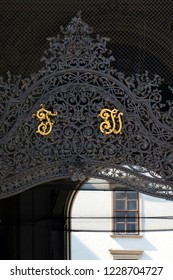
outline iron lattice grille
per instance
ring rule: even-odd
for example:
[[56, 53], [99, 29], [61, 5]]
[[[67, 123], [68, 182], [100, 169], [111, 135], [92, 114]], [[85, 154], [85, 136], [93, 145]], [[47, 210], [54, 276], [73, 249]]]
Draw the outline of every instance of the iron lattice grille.
[[[107, 47], [107, 38], [91, 35], [93, 31], [89, 26], [81, 21], [80, 14], [56, 37], [49, 38], [49, 48], [42, 60], [46, 64], [40, 71], [28, 78], [8, 74], [8, 82], [2, 79], [1, 84], [1, 163], [1, 197], [8, 196], [45, 181], [69, 176], [76, 180], [83, 180], [88, 177], [94, 177], [105, 178], [115, 182], [120, 182], [132, 188], [154, 195], [172, 198], [172, 117], [171, 99], [163, 102], [163, 93], [159, 90], [163, 86], [163, 82], [159, 75], [154, 75], [152, 79], [148, 76], [148, 73], [126, 76], [112, 67], [114, 57]], [[115, 107], [124, 113], [123, 134], [118, 136], [112, 135], [104, 135], [99, 132], [99, 111], [105, 107], [113, 109]], [[58, 112], [57, 124], [49, 137], [43, 138], [36, 134], [36, 124], [31, 116], [39, 109], [41, 103], [48, 109], [52, 108]]]

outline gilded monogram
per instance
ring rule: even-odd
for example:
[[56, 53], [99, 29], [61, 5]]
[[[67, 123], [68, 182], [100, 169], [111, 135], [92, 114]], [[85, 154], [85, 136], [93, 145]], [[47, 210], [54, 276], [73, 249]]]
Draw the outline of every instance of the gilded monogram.
[[120, 112], [116, 109], [115, 108], [112, 110], [106, 108], [102, 110], [99, 115], [104, 121], [100, 124], [100, 131], [105, 134], [110, 134], [112, 133], [117, 134], [121, 133], [122, 129], [122, 117], [123, 113]]
[[51, 120], [50, 117], [54, 117], [57, 116], [58, 113], [56, 112], [52, 112], [49, 110], [45, 109], [44, 105], [41, 104], [40, 107], [42, 108], [38, 110], [37, 113], [32, 115], [33, 118], [38, 118], [41, 123], [38, 126], [36, 133], [40, 133], [38, 134], [45, 136], [50, 134], [52, 130], [53, 124], [54, 126], [54, 121]]

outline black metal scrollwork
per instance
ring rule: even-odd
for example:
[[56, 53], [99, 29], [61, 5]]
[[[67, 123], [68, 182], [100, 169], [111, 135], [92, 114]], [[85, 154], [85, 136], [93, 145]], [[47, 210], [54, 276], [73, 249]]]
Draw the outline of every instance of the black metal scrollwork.
[[[157, 74], [151, 79], [147, 72], [142, 75], [135, 74], [130, 77], [126, 77], [112, 66], [114, 59], [106, 45], [107, 39], [99, 36], [91, 37], [92, 29], [77, 16], [70, 23], [66, 29], [62, 29], [60, 35], [48, 39], [50, 45], [43, 58], [45, 65], [39, 72], [26, 79], [8, 74], [8, 81], [1, 80], [0, 89], [0, 174], [0, 197], [6, 197], [14, 194], [43, 182], [55, 179], [69, 177], [75, 180], [83, 180], [89, 177], [97, 177], [107, 179], [113, 182], [120, 182], [131, 188], [153, 195], [173, 199], [173, 113], [171, 103], [167, 104], [167, 111], [163, 111], [162, 96], [160, 90], [162, 80]], [[41, 124], [32, 118], [33, 113], [40, 118]], [[40, 108], [40, 104], [44, 104], [45, 108]], [[58, 120], [56, 117], [58, 111]]]

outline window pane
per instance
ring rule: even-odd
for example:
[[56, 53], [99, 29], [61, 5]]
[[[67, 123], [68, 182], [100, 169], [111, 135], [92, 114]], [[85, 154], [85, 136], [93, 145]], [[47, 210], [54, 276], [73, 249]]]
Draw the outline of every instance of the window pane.
[[127, 231], [128, 233], [132, 233], [137, 232], [137, 223], [128, 223], [127, 226]]
[[120, 218], [116, 218], [115, 221], [115, 222], [124, 223], [125, 223], [125, 218], [124, 217], [118, 217]]
[[137, 212], [127, 212], [127, 216], [128, 222], [137, 222], [137, 215], [138, 217]]
[[121, 211], [117, 211], [115, 214], [116, 217], [125, 217], [125, 213], [127, 212]]
[[123, 233], [125, 233], [125, 224], [123, 223], [116, 223], [116, 232]]
[[118, 222], [125, 222], [125, 212], [116, 212], [116, 214], [115, 221]]
[[116, 200], [116, 210], [125, 210], [125, 201], [123, 200]]
[[116, 199], [125, 199], [125, 191], [116, 191]]
[[135, 200], [131, 200], [127, 201], [127, 210], [137, 210], [137, 201]]
[[133, 191], [127, 191], [127, 199], [137, 199], [137, 192]]

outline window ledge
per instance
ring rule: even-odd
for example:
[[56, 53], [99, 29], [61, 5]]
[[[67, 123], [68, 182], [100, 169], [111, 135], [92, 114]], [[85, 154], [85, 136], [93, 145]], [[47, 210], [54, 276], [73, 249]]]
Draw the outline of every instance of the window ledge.
[[143, 253], [143, 251], [141, 250], [115, 250], [111, 249], [109, 250], [111, 254], [112, 255], [114, 260], [135, 260], [139, 259], [139, 258]]
[[136, 234], [132, 235], [124, 235], [112, 234], [114, 235], [109, 235], [113, 238], [141, 238], [144, 236], [140, 235], [134, 235]]

